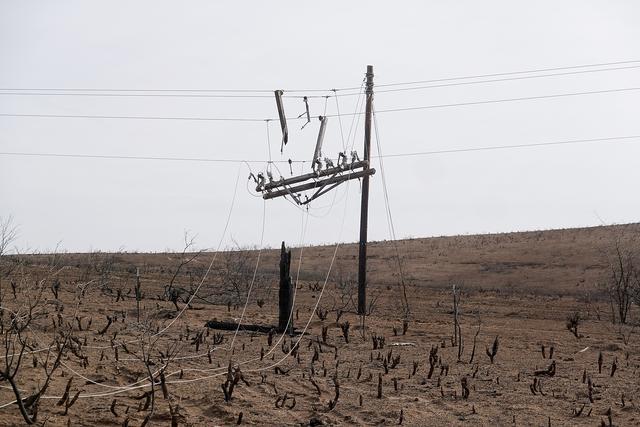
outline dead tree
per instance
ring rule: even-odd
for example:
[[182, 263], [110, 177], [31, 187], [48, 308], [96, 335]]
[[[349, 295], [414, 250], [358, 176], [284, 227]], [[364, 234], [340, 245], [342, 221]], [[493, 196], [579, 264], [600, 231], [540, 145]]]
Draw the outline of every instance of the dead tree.
[[486, 348], [486, 353], [487, 355], [490, 359], [491, 364], [495, 363], [494, 362], [494, 359], [497, 354], [499, 346], [499, 340], [497, 335], [492, 345], [491, 351], [489, 348]]
[[[2, 281], [5, 274], [10, 272], [5, 266], [4, 257], [6, 254], [10, 245], [14, 242], [17, 237], [17, 227], [13, 223], [13, 218], [10, 216], [6, 218], [0, 217], [0, 306], [4, 306], [3, 299], [4, 301], [4, 290], [2, 285]], [[5, 315], [4, 310], [0, 310], [0, 328], [3, 328], [4, 324], [4, 317]], [[12, 287], [15, 300], [16, 293], [15, 286], [12, 281]], [[0, 329], [0, 333], [4, 331]]]
[[139, 268], [136, 268], [136, 280], [135, 293], [136, 305], [137, 321], [139, 324], [140, 320], [140, 303], [142, 298], [141, 287], [140, 279]]
[[229, 362], [226, 380], [221, 386], [224, 394], [224, 398], [226, 402], [229, 402], [231, 399], [236, 385], [241, 381], [248, 386], [249, 384], [244, 378], [241, 371], [239, 366], [233, 367], [231, 362]]
[[578, 326], [580, 325], [581, 321], [581, 316], [579, 312], [575, 312], [567, 316], [566, 323], [566, 327], [576, 338], [580, 338], [580, 336], [578, 332]]
[[10, 313], [10, 323], [3, 329], [2, 344], [4, 351], [3, 365], [0, 369], [0, 382], [8, 382], [14, 394], [18, 408], [26, 424], [31, 425], [37, 422], [37, 418], [40, 400], [50, 386], [54, 374], [61, 365], [62, 357], [66, 354], [73, 332], [72, 324], [60, 322], [52, 339], [48, 344], [45, 359], [39, 365], [43, 368], [44, 379], [38, 381], [34, 392], [26, 398], [22, 398], [22, 392], [18, 382], [18, 377], [23, 368], [22, 364], [25, 354], [35, 347], [37, 341], [33, 339], [30, 332], [36, 320], [42, 316], [41, 311], [44, 301], [42, 297], [45, 287], [46, 280], [37, 281], [33, 288], [28, 285], [26, 278], [23, 278], [21, 286], [19, 286], [21, 297], [25, 303]]
[[334, 399], [330, 400], [328, 404], [328, 408], [329, 410], [333, 410], [337, 404], [340, 394], [340, 387], [338, 379], [337, 370], [333, 378], [335, 395], [334, 393]]
[[170, 395], [164, 372], [174, 360], [181, 348], [178, 341], [170, 340], [166, 341], [162, 341], [162, 335], [156, 333], [159, 326], [157, 322], [159, 321], [153, 313], [149, 313], [137, 326], [139, 331], [135, 340], [136, 348], [129, 349], [124, 341], [114, 342], [114, 350], [116, 350], [116, 360], [118, 360], [117, 349], [120, 347], [126, 352], [130, 354], [143, 365], [143, 370], [149, 383], [149, 390], [142, 395], [139, 399], [146, 398], [145, 402], [141, 410], [145, 411], [149, 411], [144, 419], [143, 424], [148, 423], [151, 418], [154, 414], [156, 409], [156, 392], [158, 385], [164, 398], [169, 399]]
[[462, 356], [463, 348], [463, 341], [459, 319], [459, 309], [460, 295], [460, 291], [454, 284], [452, 288], [453, 294], [453, 306], [454, 328], [454, 345], [458, 347], [458, 361], [460, 361]]
[[616, 320], [623, 324], [627, 323], [627, 316], [634, 296], [640, 296], [640, 264], [636, 239], [630, 239], [635, 243], [628, 243], [623, 240], [622, 236], [617, 236], [613, 249], [606, 255], [609, 260], [610, 274], [609, 278], [604, 286], [609, 295], [612, 314], [612, 321], [616, 324]]
[[70, 397], [70, 391], [72, 383], [73, 377], [70, 377], [62, 397], [56, 404], [58, 406], [64, 405], [65, 407], [64, 411], [62, 415], [67, 415], [69, 409], [72, 407], [79, 397], [81, 392], [79, 389], [73, 397]]
[[184, 236], [184, 246], [170, 280], [168, 284], [165, 286], [164, 295], [165, 298], [170, 300], [175, 306], [177, 312], [179, 309], [177, 303], [179, 297], [182, 290], [175, 287], [174, 284], [183, 268], [190, 264], [202, 254], [205, 250], [201, 250], [193, 252], [192, 250], [195, 244], [195, 237], [191, 237], [188, 232], [185, 231]]
[[431, 347], [429, 358], [429, 363], [430, 367], [428, 372], [427, 379], [431, 379], [432, 376], [436, 365], [438, 361], [438, 355], [437, 357], [438, 350], [438, 346], [437, 345]]
[[613, 377], [617, 369], [617, 357], [612, 363], [611, 369], [610, 376]]
[[349, 344], [349, 334], [350, 324], [348, 321], [344, 321], [346, 322], [340, 324], [340, 328], [342, 331], [343, 336], [345, 340], [345, 343]]
[[600, 375], [602, 372], [603, 358], [603, 354], [600, 350], [597, 362], [598, 364], [598, 369]]
[[474, 336], [473, 345], [471, 356], [469, 362], [470, 364], [473, 363], [475, 352], [477, 340], [477, 338], [480, 332], [481, 322], [480, 314], [478, 312], [478, 321], [477, 328], [476, 332]]
[[467, 377], [462, 377], [461, 381], [462, 393], [462, 398], [466, 400], [469, 396], [470, 392], [468, 386], [468, 382]]
[[371, 335], [373, 346], [373, 350], [380, 349], [384, 348], [385, 344], [385, 337], [383, 336], [378, 336], [374, 334]]
[[[242, 248], [236, 245], [235, 250], [226, 250], [221, 258], [222, 264], [219, 272], [221, 280], [224, 285], [223, 292], [233, 295], [227, 302], [229, 306], [243, 304], [246, 300], [249, 294], [249, 289], [253, 282], [253, 289], [261, 289], [261, 283], [265, 280], [263, 275], [259, 274], [256, 270], [256, 253], [249, 248]], [[262, 298], [266, 301], [269, 301], [271, 287], [268, 286], [267, 295]]]
[[4, 218], [0, 216], [0, 257], [5, 255], [10, 245], [14, 242], [17, 237], [17, 227], [13, 223], [13, 218], [11, 216]]
[[557, 362], [553, 361], [552, 362], [546, 369], [538, 370], [534, 371], [534, 375], [537, 376], [547, 376], [551, 377], [555, 376], [556, 370], [556, 363]]

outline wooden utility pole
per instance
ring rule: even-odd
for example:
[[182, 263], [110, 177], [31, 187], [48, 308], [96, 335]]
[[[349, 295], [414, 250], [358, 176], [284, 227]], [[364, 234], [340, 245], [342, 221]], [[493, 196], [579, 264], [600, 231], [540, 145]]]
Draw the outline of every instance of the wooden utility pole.
[[[359, 246], [358, 290], [358, 314], [362, 315], [366, 314], [366, 267], [367, 245], [368, 210], [369, 188], [369, 175], [365, 173], [362, 179], [361, 210]], [[373, 66], [368, 64], [366, 75], [366, 100], [365, 123], [364, 148], [364, 159], [365, 165], [362, 172], [365, 172], [370, 168], [371, 125], [372, 113], [373, 91]]]
[[[366, 75], [366, 104], [364, 148], [363, 159], [359, 160], [356, 152], [352, 151], [350, 163], [345, 152], [339, 152], [337, 164], [332, 163], [331, 159], [325, 158], [325, 167], [323, 168], [319, 158], [326, 119], [321, 117], [321, 125], [315, 150], [312, 172], [293, 177], [274, 180], [271, 174], [267, 172], [267, 180], [261, 172], [256, 176], [251, 175], [256, 183], [256, 191], [262, 193], [262, 197], [266, 200], [281, 197], [289, 197], [299, 205], [305, 205], [334, 189], [339, 185], [350, 180], [362, 178], [361, 212], [360, 225], [358, 279], [358, 314], [365, 315], [367, 310], [366, 301], [366, 273], [368, 206], [370, 176], [375, 174], [376, 170], [370, 166], [371, 130], [373, 105], [373, 66], [368, 64]], [[283, 145], [287, 142], [288, 134], [286, 126], [286, 119], [282, 105], [282, 91], [276, 91], [276, 101], [283, 134]], [[286, 306], [280, 305], [280, 327], [282, 327]]]

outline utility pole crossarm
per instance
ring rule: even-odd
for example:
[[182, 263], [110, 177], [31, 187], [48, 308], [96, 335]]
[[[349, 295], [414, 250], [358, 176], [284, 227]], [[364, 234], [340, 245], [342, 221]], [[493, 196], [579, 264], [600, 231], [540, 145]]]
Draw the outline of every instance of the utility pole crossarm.
[[293, 187], [287, 187], [285, 184], [274, 188], [285, 187], [278, 190], [272, 191], [268, 191], [263, 194], [264, 199], [270, 199], [295, 193], [323, 187], [332, 184], [338, 184], [349, 180], [363, 177], [367, 177], [375, 173], [375, 169], [366, 168], [360, 171], [354, 172], [354, 171], [344, 174], [339, 175], [335, 174], [332, 177], [321, 180], [306, 183]]
[[276, 181], [275, 180], [267, 183], [262, 186], [256, 187], [256, 191], [272, 190], [282, 186], [290, 185], [325, 176], [332, 175], [339, 172], [350, 171], [364, 167], [366, 163], [365, 161], [357, 161], [345, 166], [347, 167], [338, 166], [302, 175]]

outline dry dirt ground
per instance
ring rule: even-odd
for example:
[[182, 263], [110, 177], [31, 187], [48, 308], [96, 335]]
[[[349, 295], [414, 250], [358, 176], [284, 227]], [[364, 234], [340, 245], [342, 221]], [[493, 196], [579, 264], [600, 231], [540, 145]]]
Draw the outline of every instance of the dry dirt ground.
[[[24, 317], [30, 302], [34, 307], [31, 323], [20, 335], [28, 344], [15, 380], [25, 399], [44, 383], [46, 359], [50, 347], [48, 368], [57, 350], [52, 341], [70, 333], [73, 337], [38, 406], [38, 422], [50, 425], [142, 425], [147, 417], [148, 425], [286, 425], [601, 425], [640, 425], [640, 335], [632, 324], [640, 318], [640, 310], [632, 305], [629, 326], [612, 325], [609, 301], [599, 285], [609, 279], [609, 263], [603, 253], [618, 236], [639, 233], [640, 224], [621, 226], [492, 235], [414, 239], [397, 242], [410, 312], [403, 336], [403, 294], [395, 248], [390, 241], [370, 244], [369, 297], [373, 309], [364, 321], [354, 313], [356, 245], [339, 246], [335, 264], [323, 293], [323, 285], [335, 246], [307, 248], [292, 250], [291, 274], [295, 278], [300, 270], [293, 318], [297, 336], [205, 328], [207, 320], [239, 321], [259, 253], [255, 251], [221, 253], [203, 281], [213, 254], [205, 253], [178, 269], [192, 254], [68, 254], [10, 257], [2, 262], [3, 319], [6, 338], [12, 312]], [[267, 326], [277, 324], [277, 290], [279, 250], [263, 250], [242, 323]], [[0, 425], [24, 425], [8, 381], [0, 381]], [[453, 346], [452, 284], [461, 288], [459, 310], [463, 347]], [[241, 371], [229, 402], [225, 402], [222, 384], [227, 380], [229, 362]], [[565, 326], [568, 315], [578, 312], [582, 318], [576, 338]], [[172, 277], [178, 310], [163, 294]], [[140, 273], [140, 322], [135, 299], [136, 268]], [[493, 364], [487, 354], [497, 336], [499, 344]], [[535, 371], [547, 369], [555, 361], [555, 375], [535, 375]], [[372, 335], [384, 338], [384, 348], [374, 349]], [[57, 406], [71, 377], [68, 401]], [[1, 354], [0, 369], [4, 367], [12, 350]], [[203, 283], [187, 310], [184, 302]], [[151, 402], [149, 372], [155, 380]], [[463, 397], [462, 381], [467, 383], [468, 397]], [[60, 282], [57, 299], [51, 288]], [[348, 343], [342, 332], [349, 323]], [[429, 379], [431, 350], [434, 371]], [[78, 400], [64, 411], [79, 391]]]

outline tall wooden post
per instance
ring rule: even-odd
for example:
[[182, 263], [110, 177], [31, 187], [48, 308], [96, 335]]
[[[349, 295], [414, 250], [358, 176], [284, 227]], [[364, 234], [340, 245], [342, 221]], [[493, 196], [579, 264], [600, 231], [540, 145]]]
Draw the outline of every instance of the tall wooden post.
[[[358, 287], [358, 314], [362, 315], [366, 314], [366, 267], [367, 245], [368, 208], [369, 188], [369, 175], [365, 174], [362, 179], [361, 212], [360, 227], [359, 250]], [[364, 147], [364, 160], [366, 164], [364, 167], [364, 172], [370, 168], [371, 124], [372, 114], [373, 88], [373, 66], [368, 64], [366, 76], [366, 101], [365, 124]]]
[[287, 250], [284, 242], [282, 242], [280, 264], [280, 276], [279, 299], [279, 320], [278, 327], [279, 331], [283, 332], [287, 330], [292, 333], [293, 329], [292, 302], [293, 291], [290, 274], [291, 252]]

